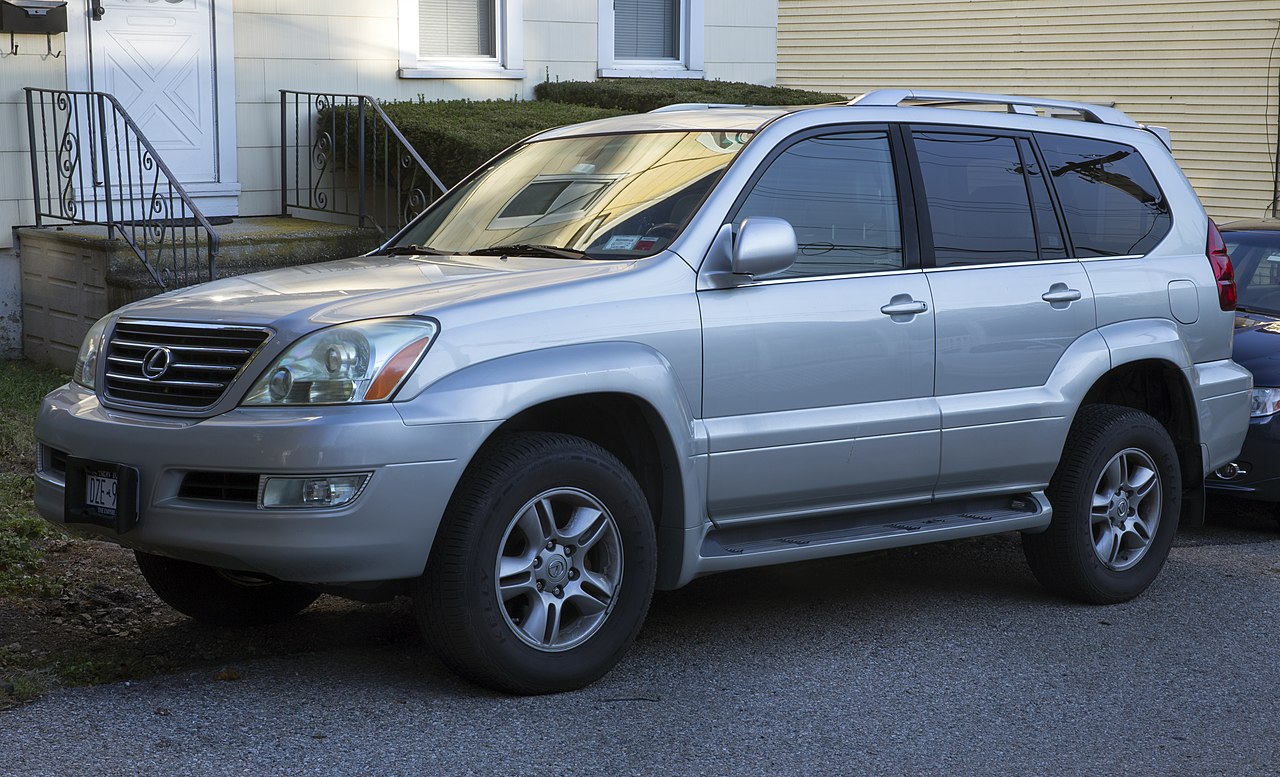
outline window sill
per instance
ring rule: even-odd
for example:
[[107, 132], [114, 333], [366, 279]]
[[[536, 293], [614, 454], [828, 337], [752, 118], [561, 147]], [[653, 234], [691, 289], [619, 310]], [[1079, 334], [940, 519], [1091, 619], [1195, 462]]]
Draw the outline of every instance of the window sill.
[[680, 67], [662, 67], [640, 66], [638, 67], [622, 67], [600, 68], [597, 75], [601, 78], [672, 78], [705, 79], [705, 72], [701, 70], [692, 70]]
[[403, 79], [489, 79], [518, 80], [527, 78], [527, 71], [520, 69], [508, 69], [496, 67], [434, 66], [419, 66], [417, 67], [403, 67], [399, 69], [398, 76]]

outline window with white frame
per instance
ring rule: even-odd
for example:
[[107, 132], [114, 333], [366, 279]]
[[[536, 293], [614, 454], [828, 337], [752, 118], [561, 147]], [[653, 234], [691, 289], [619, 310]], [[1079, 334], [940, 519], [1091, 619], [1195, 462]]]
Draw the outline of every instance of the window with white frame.
[[703, 0], [599, 0], [599, 75], [603, 77], [703, 77]]
[[522, 42], [523, 0], [400, 0], [401, 78], [523, 78]]

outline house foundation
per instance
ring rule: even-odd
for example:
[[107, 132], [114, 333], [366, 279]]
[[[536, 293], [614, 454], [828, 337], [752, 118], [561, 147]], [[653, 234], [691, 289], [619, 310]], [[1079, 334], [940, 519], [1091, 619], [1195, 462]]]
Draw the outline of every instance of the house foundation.
[[[21, 354], [33, 361], [71, 372], [86, 332], [99, 318], [127, 303], [155, 295], [161, 291], [125, 241], [109, 236], [106, 228], [92, 225], [18, 229], [21, 307], [14, 315], [21, 315]], [[241, 219], [217, 228], [220, 244], [216, 276], [224, 277], [262, 270], [356, 256], [382, 243], [381, 231], [291, 218], [266, 217]], [[0, 283], [5, 268], [0, 257]], [[4, 301], [0, 299], [0, 316], [4, 316]]]

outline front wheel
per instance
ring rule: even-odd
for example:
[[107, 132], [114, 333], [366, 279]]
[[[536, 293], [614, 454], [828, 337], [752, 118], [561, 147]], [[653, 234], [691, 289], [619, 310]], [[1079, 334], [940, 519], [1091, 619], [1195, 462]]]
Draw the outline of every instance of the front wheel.
[[414, 607], [426, 640], [452, 670], [480, 685], [507, 692], [533, 694], [573, 690], [592, 683], [612, 667], [635, 638], [644, 619], [654, 588], [656, 551], [653, 521], [643, 491], [623, 464], [603, 448], [580, 438], [559, 434], [520, 434], [503, 437], [491, 444], [467, 470], [439, 530], [426, 571], [413, 588]]
[[1058, 467], [1046, 492], [1054, 511], [1051, 524], [1044, 533], [1023, 535], [1024, 553], [1035, 576], [1049, 591], [1090, 603], [1115, 603], [1135, 598], [1149, 587], [1163, 566], [1176, 531], [1181, 505], [1181, 475], [1176, 451], [1166, 430], [1151, 416], [1134, 408], [1106, 405], [1083, 406], [1072, 427]]
[[144, 577], [157, 596], [176, 610], [199, 622], [217, 626], [242, 626], [263, 625], [281, 621], [298, 613], [318, 598], [318, 593], [298, 585], [247, 573], [242, 573], [135, 551], [137, 562]]

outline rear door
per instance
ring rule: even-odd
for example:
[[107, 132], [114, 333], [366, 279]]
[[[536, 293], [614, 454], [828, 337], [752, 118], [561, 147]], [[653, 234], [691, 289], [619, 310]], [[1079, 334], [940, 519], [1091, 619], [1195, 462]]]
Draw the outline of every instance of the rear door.
[[911, 136], [920, 179], [922, 240], [928, 265], [925, 271], [934, 303], [937, 338], [935, 390], [941, 413], [941, 461], [936, 496], [941, 499], [996, 490], [1012, 492], [1043, 487], [1055, 467], [1059, 451], [1049, 441], [1070, 409], [1048, 384], [1071, 344], [1095, 328], [1094, 298], [1082, 264], [1069, 257], [1060, 220], [1033, 143], [1028, 136], [985, 129], [914, 127]]

